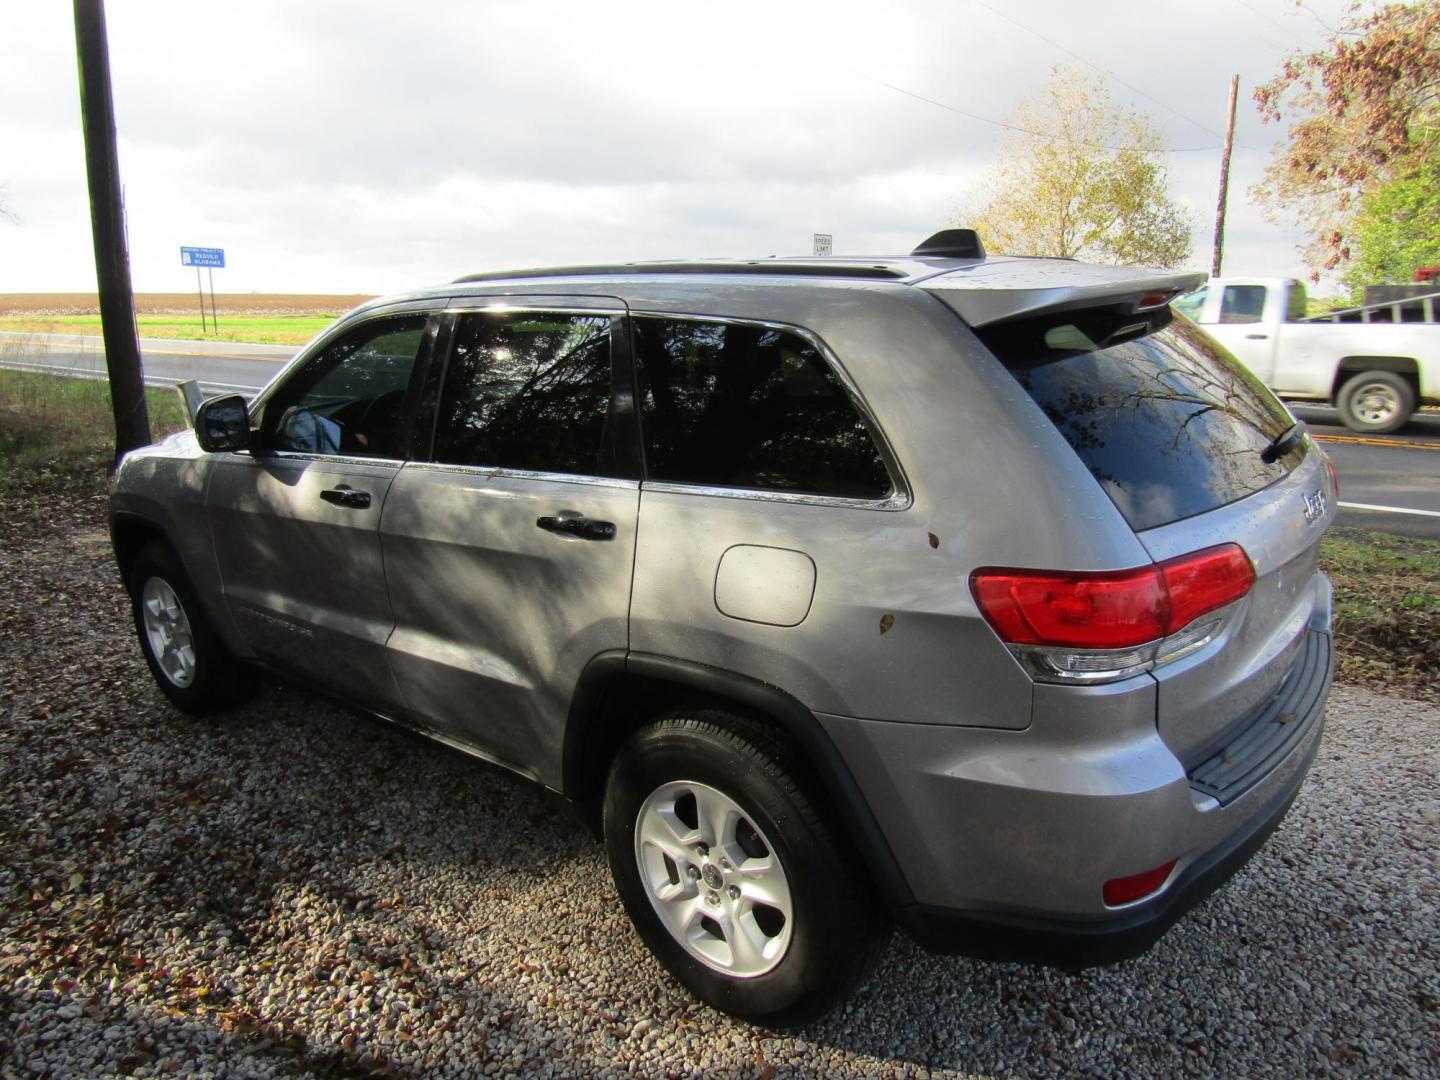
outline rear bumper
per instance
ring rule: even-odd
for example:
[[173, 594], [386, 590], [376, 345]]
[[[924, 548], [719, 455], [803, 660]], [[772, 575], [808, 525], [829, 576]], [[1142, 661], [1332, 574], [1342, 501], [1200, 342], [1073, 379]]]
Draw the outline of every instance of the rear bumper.
[[[1064, 716], [1017, 733], [821, 717], [851, 766], [913, 888], [917, 903], [894, 912], [901, 925], [927, 950], [1078, 968], [1120, 961], [1144, 951], [1180, 917], [1225, 882], [1263, 843], [1283, 819], [1318, 752], [1333, 669], [1328, 584], [1320, 577], [1321, 599], [1282, 685], [1200, 762], [1182, 763], [1155, 734], [1153, 699], [1138, 682], [1069, 699]], [[1120, 908], [1103, 902], [1103, 883], [1164, 865], [1174, 858], [1177, 865], [1158, 894]]]
[[1291, 780], [1246, 827], [1189, 865], [1160, 896], [1108, 919], [1075, 921], [1034, 916], [958, 911], [921, 905], [895, 912], [900, 925], [923, 947], [931, 952], [960, 954], [982, 959], [1041, 964], [1073, 969], [1112, 964], [1135, 957], [1150, 948], [1184, 914], [1218, 889], [1261, 848], [1284, 818], [1299, 791], [1320, 744], [1317, 732]]

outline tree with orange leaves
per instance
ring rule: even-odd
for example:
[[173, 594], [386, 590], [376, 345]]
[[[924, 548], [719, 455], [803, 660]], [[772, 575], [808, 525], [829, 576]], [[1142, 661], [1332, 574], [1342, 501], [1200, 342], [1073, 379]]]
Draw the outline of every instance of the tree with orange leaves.
[[1290, 55], [1278, 76], [1255, 90], [1256, 105], [1267, 122], [1290, 121], [1289, 128], [1252, 196], [1265, 203], [1273, 216], [1297, 220], [1309, 236], [1303, 251], [1315, 271], [1338, 269], [1351, 260], [1367, 207], [1383, 189], [1433, 170], [1440, 147], [1440, 0], [1417, 0], [1373, 8], [1357, 2], [1342, 25], [1323, 49]]

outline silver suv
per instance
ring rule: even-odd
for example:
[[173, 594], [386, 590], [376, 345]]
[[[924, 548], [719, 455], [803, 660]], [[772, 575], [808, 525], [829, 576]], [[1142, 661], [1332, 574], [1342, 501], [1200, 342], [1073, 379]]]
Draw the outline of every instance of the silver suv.
[[1327, 457], [1255, 377], [1168, 304], [1199, 276], [985, 255], [973, 232], [947, 230], [906, 257], [634, 264], [482, 275], [365, 305], [338, 321], [254, 399], [211, 399], [188, 432], [126, 457], [111, 497], [112, 538], [145, 654], [161, 690], [181, 709], [202, 714], [236, 705], [257, 669], [303, 682], [563, 793], [603, 835], [617, 890], [640, 936], [679, 982], [718, 1009], [775, 1026], [803, 1022], [837, 1003], [866, 975], [895, 922], [929, 949], [1079, 967], [1142, 951], [1252, 854], [1283, 817], [1318, 749], [1332, 668], [1329, 585], [1316, 560], [1337, 492]]

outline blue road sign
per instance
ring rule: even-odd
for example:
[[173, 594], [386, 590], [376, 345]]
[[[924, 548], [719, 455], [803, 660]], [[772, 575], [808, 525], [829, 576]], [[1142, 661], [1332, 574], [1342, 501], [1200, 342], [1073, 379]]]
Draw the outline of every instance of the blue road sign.
[[182, 266], [225, 268], [225, 255], [223, 249], [181, 246], [180, 250]]

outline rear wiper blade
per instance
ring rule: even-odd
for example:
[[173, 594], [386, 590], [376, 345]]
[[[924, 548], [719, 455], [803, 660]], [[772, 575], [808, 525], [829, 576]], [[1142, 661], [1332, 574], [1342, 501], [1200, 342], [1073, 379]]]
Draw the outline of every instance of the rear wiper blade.
[[1291, 450], [1306, 435], [1306, 424], [1302, 421], [1298, 421], [1283, 431], [1265, 448], [1261, 452], [1261, 460], [1266, 464], [1272, 464]]

